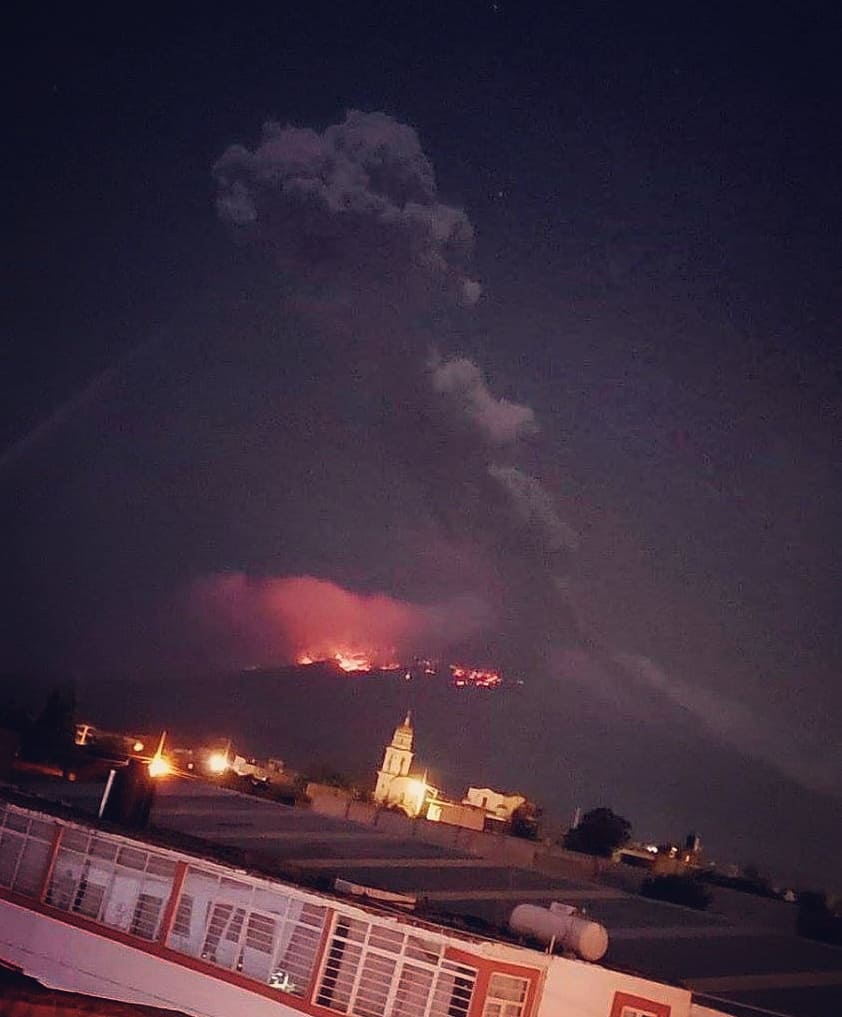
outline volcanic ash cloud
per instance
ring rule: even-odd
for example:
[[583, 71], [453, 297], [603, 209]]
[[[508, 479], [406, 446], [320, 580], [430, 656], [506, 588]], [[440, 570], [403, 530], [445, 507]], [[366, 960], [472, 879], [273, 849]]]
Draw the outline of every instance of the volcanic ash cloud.
[[474, 242], [473, 229], [464, 211], [439, 201], [432, 163], [424, 153], [415, 130], [384, 113], [351, 110], [342, 123], [329, 126], [323, 131], [266, 123], [255, 149], [232, 144], [213, 167], [218, 215], [240, 236], [269, 245], [281, 269], [297, 280], [329, 285], [333, 291], [355, 294], [360, 286], [376, 285], [385, 290], [399, 282], [403, 298], [428, 301], [436, 294], [465, 305], [476, 303], [481, 286], [466, 273]]

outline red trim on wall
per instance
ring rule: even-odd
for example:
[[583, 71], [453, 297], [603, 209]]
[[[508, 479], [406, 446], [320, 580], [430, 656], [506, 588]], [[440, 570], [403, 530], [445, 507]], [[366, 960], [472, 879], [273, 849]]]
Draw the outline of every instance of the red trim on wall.
[[65, 827], [59, 823], [55, 823], [53, 829], [53, 836], [47, 865], [37, 893], [37, 898], [39, 902], [43, 900], [53, 874]]
[[47, 918], [130, 948], [197, 973], [211, 977], [244, 990], [273, 1000], [312, 1017], [336, 1017], [336, 1013], [314, 1005], [304, 998], [285, 993], [234, 971], [219, 967], [206, 961], [183, 954], [166, 946], [160, 941], [149, 941], [101, 924], [78, 914], [71, 914], [25, 896], [0, 888], [0, 899]]
[[164, 909], [157, 938], [161, 944], [166, 944], [171, 929], [174, 921], [178, 903], [180, 898], [189, 864], [183, 861], [177, 861], [171, 891]]
[[624, 992], [619, 991], [615, 992], [609, 1017], [622, 1017], [624, 1007], [631, 1007], [642, 1011], [647, 1014], [651, 1014], [655, 1017], [671, 1017], [671, 1005], [654, 1001], [647, 998]]
[[527, 990], [523, 1013], [523, 1017], [533, 1017], [537, 1011], [538, 991], [539, 983], [543, 972], [539, 969], [517, 965], [504, 961], [472, 954], [450, 947], [445, 947], [445, 957], [450, 960], [470, 966], [478, 970], [474, 993], [468, 1017], [481, 1017], [486, 1002], [491, 975], [497, 973], [525, 979], [527, 983]]
[[484, 965], [478, 965], [478, 971], [468, 1017], [481, 1017], [484, 1009], [492, 970]]
[[[321, 976], [325, 953], [333, 930], [335, 910], [329, 909], [313, 975], [305, 997], [294, 996], [280, 991], [237, 972], [179, 952], [167, 946], [165, 939], [173, 920], [187, 863], [177, 863], [185, 868], [176, 872], [174, 889], [166, 907], [159, 939], [153, 942], [101, 924], [82, 915], [69, 913], [23, 895], [0, 888], [0, 898], [49, 919], [111, 941], [189, 970], [283, 1004], [309, 1017], [336, 1017], [336, 1012], [316, 1004], [313, 1000]], [[491, 976], [495, 972], [524, 978], [529, 983], [523, 1017], [534, 1017], [541, 971], [484, 957], [446, 946], [444, 954], [447, 959], [474, 968], [478, 972], [468, 1017], [482, 1017]], [[657, 1017], [670, 1017], [670, 1008], [655, 1010]], [[637, 998], [628, 996], [630, 1004]], [[620, 1013], [612, 1010], [612, 1017]], [[616, 994], [615, 1000], [625, 994]]]
[[539, 984], [543, 972], [536, 972], [534, 977], [530, 977], [527, 992], [524, 1010], [524, 1017], [537, 1017], [538, 1002], [539, 994]]
[[316, 955], [316, 959], [307, 992], [307, 1000], [315, 1000], [316, 991], [321, 980], [325, 959], [325, 955], [334, 930], [335, 909], [329, 907], [326, 911], [325, 922]]
[[160, 958], [197, 973], [211, 977], [249, 992], [275, 1001], [311, 1017], [336, 1017], [336, 1011], [327, 1010], [314, 1004], [307, 998], [289, 994], [235, 971], [217, 966], [207, 961], [177, 952], [165, 946], [159, 953]]

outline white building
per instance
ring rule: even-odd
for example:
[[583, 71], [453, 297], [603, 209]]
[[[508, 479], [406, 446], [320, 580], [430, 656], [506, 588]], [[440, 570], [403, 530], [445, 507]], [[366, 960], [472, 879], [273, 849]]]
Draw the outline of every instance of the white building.
[[504, 822], [510, 822], [516, 809], [525, 804], [527, 800], [524, 796], [515, 794], [507, 795], [489, 788], [481, 788], [469, 787], [462, 803], [484, 809], [487, 815], [492, 818]]
[[[106, 830], [0, 799], [0, 962], [56, 989], [109, 1001], [100, 1012], [111, 1012], [120, 1002], [207, 1017], [247, 1014], [251, 1017], [372, 1017], [583, 1017], [725, 1017], [723, 1013], [693, 1004], [690, 991], [551, 952], [434, 925], [423, 918], [312, 891], [214, 861]], [[576, 956], [595, 923], [577, 916], [521, 904], [554, 930], [564, 923], [566, 948]]]
[[414, 756], [413, 751], [414, 732], [411, 721], [411, 712], [408, 710], [405, 720], [395, 729], [391, 743], [386, 746], [382, 764], [378, 772], [374, 795], [375, 802], [385, 805], [393, 805], [402, 809], [409, 815], [414, 817], [421, 813], [427, 796], [428, 788], [424, 777], [410, 772]]

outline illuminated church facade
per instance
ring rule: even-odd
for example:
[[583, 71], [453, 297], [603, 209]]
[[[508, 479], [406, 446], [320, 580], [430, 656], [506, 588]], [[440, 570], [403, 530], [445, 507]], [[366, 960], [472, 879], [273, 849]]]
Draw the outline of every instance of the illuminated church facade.
[[496, 829], [511, 821], [514, 810], [527, 803], [524, 795], [506, 795], [489, 788], [470, 788], [461, 802], [449, 799], [427, 782], [427, 773], [420, 774], [412, 770], [414, 755], [414, 732], [410, 710], [402, 723], [395, 728], [391, 742], [386, 745], [381, 765], [377, 773], [373, 799], [379, 806], [399, 808], [411, 818], [421, 817], [433, 822], [440, 822], [475, 830]]
[[432, 790], [427, 786], [425, 777], [411, 774], [411, 769], [414, 756], [413, 750], [414, 732], [412, 724], [411, 711], [408, 711], [404, 720], [395, 730], [391, 742], [385, 748], [382, 764], [378, 771], [374, 794], [374, 801], [385, 806], [396, 806], [413, 818], [423, 812], [428, 792]]

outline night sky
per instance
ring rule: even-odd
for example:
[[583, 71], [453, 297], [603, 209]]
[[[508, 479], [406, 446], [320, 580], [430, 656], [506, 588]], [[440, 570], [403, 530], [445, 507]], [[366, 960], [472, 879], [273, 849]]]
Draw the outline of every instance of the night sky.
[[[168, 707], [195, 728], [208, 675], [276, 665], [343, 643], [383, 658], [421, 653], [497, 666], [526, 680], [515, 706], [428, 710], [423, 753], [453, 781], [523, 787], [560, 818], [577, 806], [611, 805], [654, 840], [698, 830], [714, 857], [842, 886], [836, 838], [842, 826], [839, 576], [842, 242], [841, 15], [802, 4], [648, 6], [591, 2], [580, 4], [310, 4], [190, 14], [39, 12], [7, 31], [0, 430], [3, 615], [0, 668], [4, 674], [75, 675], [81, 701], [95, 722], [169, 724]], [[271, 691], [252, 698], [243, 686], [235, 736], [259, 750], [285, 754]], [[310, 706], [325, 734], [365, 727], [329, 696]]]

